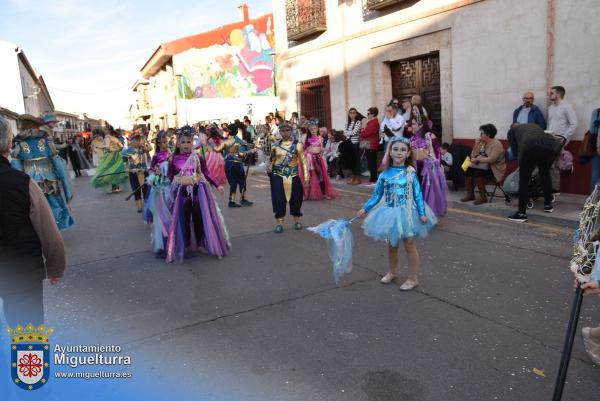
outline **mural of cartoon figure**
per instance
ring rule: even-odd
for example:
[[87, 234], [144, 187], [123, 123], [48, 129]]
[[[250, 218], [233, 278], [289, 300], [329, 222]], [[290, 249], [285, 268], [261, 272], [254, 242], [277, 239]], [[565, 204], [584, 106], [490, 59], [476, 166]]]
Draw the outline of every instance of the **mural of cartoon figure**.
[[240, 63], [240, 72], [243, 77], [248, 78], [256, 85], [256, 93], [262, 93], [269, 90], [273, 84], [273, 73], [274, 65], [273, 58], [270, 53], [270, 48], [263, 48], [263, 43], [268, 41], [260, 39], [260, 36], [266, 37], [265, 33], [259, 34], [253, 25], [247, 25], [244, 29], [243, 34], [245, 46], [240, 49], [238, 56]]
[[193, 49], [180, 56], [183, 67], [183, 72], [178, 81], [178, 92], [180, 98], [190, 99], [197, 98], [269, 96], [274, 94], [274, 62], [272, 54], [274, 46], [274, 40], [271, 28], [271, 17], [268, 18], [265, 32], [260, 32], [253, 24], [249, 24], [240, 29], [234, 29], [229, 34], [228, 43], [217, 44], [201, 49]]

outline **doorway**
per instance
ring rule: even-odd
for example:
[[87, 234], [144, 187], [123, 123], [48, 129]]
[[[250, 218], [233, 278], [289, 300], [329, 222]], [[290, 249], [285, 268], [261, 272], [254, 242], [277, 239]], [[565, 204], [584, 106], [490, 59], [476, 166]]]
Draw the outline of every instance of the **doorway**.
[[441, 139], [443, 132], [442, 122], [440, 84], [440, 63], [439, 52], [435, 51], [427, 54], [407, 59], [395, 61], [390, 64], [392, 83], [392, 93], [393, 97], [399, 99], [401, 103], [403, 99], [408, 98], [414, 95], [420, 95], [423, 100], [423, 105], [427, 111], [429, 116], [433, 123], [433, 132]]

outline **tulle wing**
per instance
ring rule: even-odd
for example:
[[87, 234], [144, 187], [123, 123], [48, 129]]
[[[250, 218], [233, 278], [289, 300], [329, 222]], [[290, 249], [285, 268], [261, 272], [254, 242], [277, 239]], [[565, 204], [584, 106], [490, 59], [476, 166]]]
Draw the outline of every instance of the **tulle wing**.
[[350, 221], [343, 219], [337, 220], [328, 220], [315, 227], [309, 227], [308, 230], [318, 234], [326, 240], [329, 256], [333, 266], [333, 274], [337, 285], [343, 275], [352, 271], [352, 233], [350, 227]]

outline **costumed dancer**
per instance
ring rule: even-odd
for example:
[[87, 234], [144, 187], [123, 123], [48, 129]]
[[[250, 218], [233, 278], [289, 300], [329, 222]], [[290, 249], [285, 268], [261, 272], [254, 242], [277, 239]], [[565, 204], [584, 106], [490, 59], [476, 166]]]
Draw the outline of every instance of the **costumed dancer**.
[[213, 125], [209, 128], [208, 149], [206, 156], [206, 160], [207, 166], [212, 176], [219, 185], [224, 184], [227, 180], [225, 172], [225, 162], [223, 156], [220, 152], [215, 151], [215, 148], [219, 147], [224, 140], [221, 136], [217, 127]]
[[92, 151], [93, 163], [92, 163], [94, 168], [98, 167], [99, 163], [102, 159], [104, 155], [104, 143], [103, 136], [101, 130], [97, 128], [93, 130]]
[[104, 147], [105, 153], [98, 167], [94, 176], [91, 181], [93, 187], [98, 188], [110, 185], [112, 190], [108, 193], [113, 193], [122, 192], [119, 185], [127, 179], [124, 163], [121, 153], [124, 144], [119, 140], [118, 133], [114, 130], [112, 126], [108, 125], [106, 129]]
[[130, 185], [133, 192], [138, 213], [142, 213], [143, 209], [143, 201], [147, 196], [148, 188], [145, 182], [148, 172], [148, 156], [151, 146], [145, 140], [144, 136], [140, 133], [136, 133], [131, 136], [129, 143], [129, 147], [123, 149], [122, 154], [129, 176]]
[[152, 249], [155, 254], [160, 257], [164, 258], [169, 228], [171, 223], [170, 200], [169, 196], [170, 190], [170, 182], [168, 176], [168, 169], [170, 153], [169, 150], [169, 138], [165, 131], [160, 131], [157, 135], [155, 141], [156, 151], [151, 160], [147, 182], [149, 188], [149, 192], [146, 201], [144, 217], [145, 222], [152, 225]]
[[412, 155], [416, 163], [418, 175], [422, 189], [425, 202], [431, 207], [437, 217], [441, 217], [445, 215], [447, 211], [447, 185], [443, 168], [440, 161], [441, 157], [441, 151], [439, 143], [434, 134], [430, 132], [431, 121], [427, 121], [422, 125], [417, 123], [415, 118], [412, 123], [413, 135], [410, 140], [411, 141]]
[[286, 204], [289, 203], [290, 207], [290, 213], [293, 217], [294, 221], [294, 229], [298, 230], [302, 229], [302, 225], [300, 221], [302, 215], [301, 210], [303, 199], [303, 187], [299, 174], [304, 174], [304, 181], [310, 186], [310, 176], [308, 172], [308, 167], [304, 155], [303, 145], [292, 139], [292, 127], [288, 123], [284, 123], [278, 128], [282, 139], [274, 143], [271, 148], [270, 163], [266, 169], [270, 177], [272, 206], [277, 224], [276, 223], [275, 233], [283, 233], [283, 228], [284, 218], [286, 214]]
[[324, 197], [327, 199], [333, 199], [336, 195], [335, 191], [331, 183], [328, 173], [327, 164], [323, 155], [324, 151], [323, 144], [323, 140], [318, 131], [318, 127], [316, 123], [311, 121], [309, 124], [309, 131], [305, 142], [306, 150], [305, 155], [307, 162], [310, 178], [309, 182], [303, 182], [304, 192], [304, 200], [320, 200]]
[[[248, 144], [246, 143], [233, 132], [230, 132], [224, 141], [219, 145], [214, 148], [215, 153], [224, 151], [225, 155], [224, 159], [225, 163], [225, 172], [230, 188], [230, 193], [228, 207], [252, 206], [253, 202], [246, 200], [246, 174], [244, 168], [244, 160], [247, 155], [254, 152], [248, 148]], [[236, 197], [238, 187], [240, 192], [240, 203], [236, 203]]]
[[181, 262], [186, 254], [192, 254], [199, 246], [208, 253], [220, 258], [226, 255], [231, 247], [228, 234], [220, 210], [210, 189], [209, 184], [218, 189], [220, 193], [224, 193], [223, 187], [218, 185], [211, 176], [207, 168], [204, 158], [199, 154], [193, 151], [193, 137], [194, 133], [192, 127], [185, 127], [179, 130], [178, 147], [169, 162], [168, 171], [168, 176], [171, 181], [170, 197], [173, 201], [171, 209], [172, 219], [168, 234], [166, 262], [176, 261]]
[[92, 168], [92, 166], [86, 154], [85, 149], [85, 140], [82, 135], [77, 135], [74, 141], [73, 145], [73, 149], [77, 154], [79, 158], [80, 164], [80, 170], [88, 170]]
[[409, 265], [409, 272], [408, 279], [401, 285], [400, 290], [413, 290], [418, 284], [419, 257], [416, 245], [415, 237], [425, 237], [437, 222], [435, 215], [428, 205], [424, 201], [419, 182], [411, 160], [410, 140], [402, 137], [391, 138], [382, 162], [382, 171], [378, 178], [374, 193], [361, 210], [356, 213], [359, 218], [369, 213], [363, 224], [364, 233], [376, 240], [383, 241], [388, 244], [389, 265], [389, 272], [381, 279], [381, 283], [388, 284], [397, 277], [398, 249], [402, 240], [408, 255]]
[[19, 117], [21, 130], [14, 140], [11, 164], [13, 168], [23, 171], [31, 177], [38, 184], [45, 196], [53, 213], [56, 224], [61, 231], [70, 227], [75, 223], [67, 204], [72, 200], [73, 194], [64, 159], [59, 156], [53, 142], [48, 139], [48, 133], [40, 128], [43, 124], [41, 120], [33, 116], [26, 114]]

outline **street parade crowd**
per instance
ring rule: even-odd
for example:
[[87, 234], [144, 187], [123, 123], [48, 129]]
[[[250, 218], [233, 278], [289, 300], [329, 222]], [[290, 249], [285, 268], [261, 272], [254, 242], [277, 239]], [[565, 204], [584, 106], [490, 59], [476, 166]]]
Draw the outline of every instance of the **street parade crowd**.
[[[113, 193], [121, 192], [127, 180], [138, 212], [149, 226], [152, 251], [167, 262], [181, 262], [199, 251], [223, 259], [232, 249], [226, 224], [212, 189], [224, 194], [226, 182], [229, 187], [228, 208], [253, 207], [248, 192], [247, 179], [250, 166], [265, 170], [269, 178], [275, 234], [285, 231], [285, 216], [290, 213], [294, 230], [302, 230], [302, 205], [304, 201], [332, 200], [339, 196], [331, 182], [348, 178], [347, 185], [365, 185], [373, 188], [372, 196], [355, 215], [364, 219], [363, 228], [365, 235], [388, 245], [389, 269], [380, 282], [386, 285], [397, 278], [398, 252], [401, 244], [406, 249], [409, 262], [407, 279], [399, 286], [402, 291], [417, 288], [420, 260], [415, 238], [425, 237], [447, 211], [447, 180], [468, 155], [469, 162], [464, 171], [467, 195], [461, 201], [479, 204], [487, 201], [486, 179], [498, 184], [505, 178], [506, 158], [518, 159], [521, 168], [519, 190], [519, 210], [511, 219], [526, 222], [525, 208], [529, 199], [528, 184], [535, 168], [541, 176], [545, 212], [552, 212], [550, 170], [565, 145], [545, 133], [531, 94], [524, 94], [524, 105], [516, 111], [508, 138], [510, 145], [509, 155], [496, 137], [497, 130], [492, 123], [480, 126], [480, 137], [471, 150], [461, 155], [451, 152], [450, 145], [440, 142], [419, 96], [401, 101], [394, 99], [387, 104], [381, 120], [377, 106], [369, 108], [364, 116], [355, 108], [349, 109], [344, 130], [330, 130], [315, 119], [293, 113], [287, 121], [277, 113], [267, 115], [263, 124], [253, 125], [248, 117], [229, 123], [200, 123], [175, 129], [149, 131], [147, 126], [138, 127], [128, 134], [109, 125], [93, 131], [91, 138], [73, 137], [66, 144], [52, 139], [49, 133], [52, 123], [25, 114], [19, 118], [19, 133], [13, 138], [6, 123], [2, 123], [6, 140], [0, 140], [2, 149], [0, 185], [10, 171], [24, 171], [31, 181], [18, 174], [14, 180], [22, 186], [13, 195], [1, 194], [3, 227], [0, 233], [2, 252], [11, 248], [9, 260], [15, 263], [32, 257], [39, 262], [31, 265], [38, 277], [48, 276], [57, 283], [65, 268], [64, 246], [57, 230], [65, 230], [76, 224], [69, 209], [73, 191], [67, 165], [69, 160], [76, 178], [82, 176], [82, 170], [94, 171], [91, 186]], [[600, 358], [600, 329], [585, 329], [591, 354]], [[22, 203], [19, 217], [7, 224], [6, 202]], [[9, 322], [17, 301], [8, 299], [1, 290]], [[6, 245], [27, 237], [26, 253], [14, 251], [19, 247]], [[14, 273], [14, 281], [27, 288], [31, 287], [30, 278]], [[34, 301], [31, 315], [43, 319], [43, 309]], [[55, 223], [52, 229], [40, 222], [49, 215]], [[585, 287], [589, 292], [598, 291], [597, 279]], [[562, 100], [565, 88], [557, 87], [552, 90]], [[596, 138], [600, 117], [591, 123]], [[24, 237], [19, 226], [31, 227]], [[46, 261], [46, 272], [39, 257], [42, 253]], [[40, 193], [48, 202], [40, 206]], [[33, 191], [27, 182], [38, 183]], [[529, 110], [526, 116], [520, 112], [523, 107]], [[479, 188], [479, 198], [475, 198], [475, 187]]]

